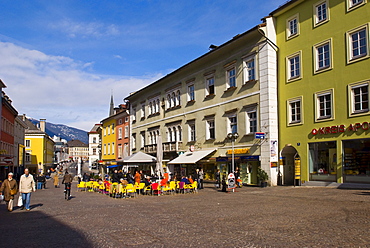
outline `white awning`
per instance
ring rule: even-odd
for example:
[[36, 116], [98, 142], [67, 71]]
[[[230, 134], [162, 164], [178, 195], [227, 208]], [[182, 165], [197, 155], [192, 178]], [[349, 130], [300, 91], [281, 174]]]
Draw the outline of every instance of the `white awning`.
[[215, 149], [213, 150], [203, 150], [191, 152], [187, 152], [178, 156], [178, 157], [167, 163], [170, 164], [194, 164], [203, 158], [215, 151]]
[[156, 158], [152, 156], [147, 154], [140, 151], [138, 152], [133, 154], [127, 157], [123, 158], [120, 162], [129, 163], [152, 163], [156, 162]]

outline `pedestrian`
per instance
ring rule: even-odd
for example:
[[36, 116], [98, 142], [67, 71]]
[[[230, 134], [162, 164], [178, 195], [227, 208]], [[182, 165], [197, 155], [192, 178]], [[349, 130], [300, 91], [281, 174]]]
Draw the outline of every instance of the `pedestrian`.
[[239, 187], [240, 189], [241, 185], [240, 172], [238, 167], [236, 167], [236, 169], [234, 173], [236, 183], [237, 187]]
[[199, 182], [200, 186], [199, 189], [203, 189], [204, 187], [203, 186], [204, 174], [203, 169], [200, 169], [199, 172]]
[[220, 171], [218, 168], [215, 174], [216, 184], [216, 188], [220, 188], [221, 184], [221, 176]]
[[197, 188], [200, 189], [200, 185], [199, 174], [199, 169], [197, 168], [193, 176], [194, 181], [198, 182], [197, 183]]
[[21, 210], [23, 210], [25, 207], [27, 211], [30, 211], [30, 206], [31, 192], [34, 192], [35, 190], [35, 182], [33, 176], [29, 173], [29, 169], [27, 167], [24, 171], [24, 173], [21, 177], [20, 180], [19, 191], [22, 195], [22, 199], [23, 203]]
[[141, 180], [141, 176], [139, 172], [137, 171], [136, 170], [134, 177], [135, 183], [140, 184]]
[[55, 188], [58, 188], [59, 184], [59, 180], [58, 173], [53, 173], [55, 174], [53, 180], [54, 178], [54, 184]]
[[4, 194], [4, 196], [8, 211], [11, 212], [13, 211], [13, 207], [14, 195], [16, 195], [18, 191], [18, 185], [15, 179], [13, 179], [13, 173], [11, 172], [8, 173], [8, 178], [4, 180], [1, 186], [0, 191], [0, 195]]

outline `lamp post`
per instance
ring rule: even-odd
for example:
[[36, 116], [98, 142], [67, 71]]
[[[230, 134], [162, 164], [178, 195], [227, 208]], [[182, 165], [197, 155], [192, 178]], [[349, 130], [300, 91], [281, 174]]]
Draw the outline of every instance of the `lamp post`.
[[234, 152], [234, 144], [235, 140], [239, 137], [239, 135], [236, 131], [235, 133], [230, 133], [226, 136], [230, 139], [231, 139], [232, 145], [232, 173], [234, 173], [234, 167], [235, 169], [234, 165], [235, 163]]

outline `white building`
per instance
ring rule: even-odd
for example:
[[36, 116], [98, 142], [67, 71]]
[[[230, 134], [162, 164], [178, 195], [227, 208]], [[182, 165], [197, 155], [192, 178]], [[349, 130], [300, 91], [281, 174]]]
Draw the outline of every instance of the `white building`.
[[101, 159], [100, 156], [100, 136], [101, 124], [95, 124], [94, 126], [88, 134], [89, 138], [89, 156], [88, 154], [89, 160], [89, 168], [92, 168], [92, 165], [95, 163], [99, 163], [97, 162]]

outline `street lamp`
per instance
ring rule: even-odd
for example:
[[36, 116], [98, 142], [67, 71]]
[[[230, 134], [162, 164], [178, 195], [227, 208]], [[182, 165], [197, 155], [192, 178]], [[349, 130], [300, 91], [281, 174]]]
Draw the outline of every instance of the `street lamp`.
[[232, 143], [232, 173], [234, 173], [234, 166], [235, 162], [234, 153], [234, 144], [235, 140], [239, 137], [239, 135], [236, 131], [235, 133], [230, 133], [226, 136], [230, 139], [231, 139]]

